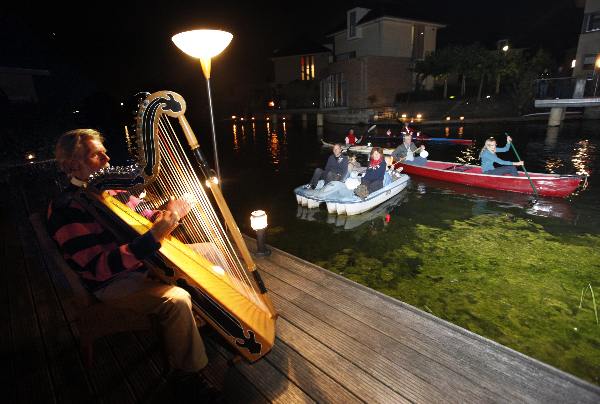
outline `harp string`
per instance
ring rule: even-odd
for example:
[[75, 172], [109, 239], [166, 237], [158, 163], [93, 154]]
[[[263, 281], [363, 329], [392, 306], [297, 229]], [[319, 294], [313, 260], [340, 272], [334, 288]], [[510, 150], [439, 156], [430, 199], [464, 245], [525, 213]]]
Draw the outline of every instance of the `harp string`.
[[156, 209], [172, 196], [185, 199], [191, 197], [194, 202], [190, 211], [182, 221], [183, 225], [174, 231], [173, 235], [181, 241], [190, 244], [204, 244], [201, 253], [212, 265], [220, 267], [225, 273], [230, 284], [246, 297], [264, 310], [269, 311], [261, 298], [256, 285], [249, 275], [228, 238], [225, 230], [191, 164], [180, 143], [168, 117], [160, 116], [158, 123], [158, 133], [161, 159], [160, 172], [156, 179], [148, 188], [148, 194], [145, 199]]

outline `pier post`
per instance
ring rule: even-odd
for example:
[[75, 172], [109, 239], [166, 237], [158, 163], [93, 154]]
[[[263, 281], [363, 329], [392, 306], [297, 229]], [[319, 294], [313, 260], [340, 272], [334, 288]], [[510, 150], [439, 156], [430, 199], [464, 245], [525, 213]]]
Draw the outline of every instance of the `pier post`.
[[316, 123], [317, 127], [323, 127], [323, 114], [321, 113], [317, 113], [316, 116]]
[[550, 113], [548, 122], [548, 126], [560, 126], [564, 118], [565, 112], [565, 108], [563, 107], [552, 107]]

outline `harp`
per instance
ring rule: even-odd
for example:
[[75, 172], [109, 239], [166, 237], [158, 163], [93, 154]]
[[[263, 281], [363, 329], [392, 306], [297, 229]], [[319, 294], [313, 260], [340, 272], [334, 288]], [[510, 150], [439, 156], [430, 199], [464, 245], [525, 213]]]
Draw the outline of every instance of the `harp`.
[[[186, 199], [192, 207], [169, 238], [163, 241], [159, 253], [162, 268], [166, 265], [164, 279], [185, 289], [191, 294], [194, 310], [249, 361], [255, 361], [268, 352], [274, 343], [276, 313], [248, 249], [219, 188], [218, 181], [203, 156], [195, 136], [185, 116], [186, 103], [179, 94], [169, 91], [161, 91], [139, 98], [131, 151], [136, 160], [131, 165], [105, 168], [92, 175], [88, 183], [87, 192], [93, 193], [104, 213], [121, 225], [139, 234], [145, 233], [151, 226], [151, 222], [128, 207], [108, 190], [127, 190], [133, 194], [146, 193], [145, 202], [147, 208], [156, 209], [173, 196]], [[182, 146], [184, 138], [190, 148], [187, 153]]]

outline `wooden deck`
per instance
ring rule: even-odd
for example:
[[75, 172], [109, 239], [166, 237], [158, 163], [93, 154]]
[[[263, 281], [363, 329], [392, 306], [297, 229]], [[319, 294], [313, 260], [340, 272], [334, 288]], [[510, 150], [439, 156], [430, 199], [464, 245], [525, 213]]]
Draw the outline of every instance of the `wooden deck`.
[[[257, 363], [228, 363], [233, 354], [212, 333], [203, 330], [210, 358], [207, 376], [223, 390], [227, 402], [427, 402], [567, 402], [600, 403], [599, 388], [393, 299], [274, 248], [271, 257], [256, 260], [280, 316], [277, 325], [277, 341], [272, 351]], [[101, 339], [95, 344], [95, 366], [90, 370], [85, 369], [78, 351], [77, 330], [71, 324], [72, 312], [67, 284], [41, 252], [28, 218], [31, 212], [40, 211], [48, 195], [39, 195], [41, 178], [35, 173], [14, 175], [3, 184], [8, 191], [0, 205], [1, 256], [0, 280], [2, 368], [5, 403], [46, 402], [74, 403], [91, 402], [169, 402], [170, 392], [164, 378], [164, 364], [156, 337], [150, 332], [123, 333]], [[247, 238], [250, 248], [254, 248], [254, 241]]]

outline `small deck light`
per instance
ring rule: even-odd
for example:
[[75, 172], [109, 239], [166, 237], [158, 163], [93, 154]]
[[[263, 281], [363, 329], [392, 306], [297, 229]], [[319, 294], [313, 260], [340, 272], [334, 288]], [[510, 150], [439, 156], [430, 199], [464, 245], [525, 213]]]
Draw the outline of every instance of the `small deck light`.
[[404, 113], [400, 116], [403, 118], [407, 118], [407, 115], [408, 114]]
[[271, 250], [265, 247], [265, 230], [268, 224], [267, 221], [267, 216], [264, 210], [258, 210], [252, 212], [250, 218], [252, 230], [253, 228], [256, 232], [257, 237], [257, 249], [255, 253], [256, 256], [260, 256], [262, 257], [271, 255]]
[[460, 118], [459, 118], [461, 121], [464, 120], [464, 116], [460, 116]]
[[452, 120], [451, 119], [450, 115], [449, 117], [448, 115], [445, 119], [448, 121]]
[[416, 115], [417, 120], [418, 119], [422, 119], [422, 113], [421, 115], [420, 113]]

